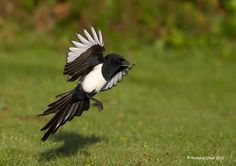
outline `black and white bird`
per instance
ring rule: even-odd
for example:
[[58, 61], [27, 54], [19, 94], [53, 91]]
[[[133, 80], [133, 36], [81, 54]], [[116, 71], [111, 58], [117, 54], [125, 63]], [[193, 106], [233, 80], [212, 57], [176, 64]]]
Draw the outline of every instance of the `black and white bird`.
[[92, 105], [96, 107], [101, 111], [103, 108], [103, 103], [93, 97], [101, 91], [105, 91], [115, 86], [122, 78], [128, 74], [128, 71], [135, 65], [131, 65], [126, 59], [121, 56], [117, 54], [109, 54], [103, 58], [103, 52], [105, 51], [103, 39], [101, 31], [96, 32], [92, 26], [91, 28], [91, 33], [84, 29], [85, 38], [81, 34], [76, 34], [80, 42], [72, 41], [72, 44], [76, 47], [70, 47], [67, 55], [66, 64], [64, 70], [64, 75], [68, 75], [68, 81], [72, 82], [76, 80], [80, 80], [79, 81], [75, 89], [69, 91], [62, 94], [58, 95], [56, 101], [48, 105], [47, 109], [39, 116], [47, 115], [52, 113], [56, 114], [52, 118], [41, 130], [47, 130], [45, 134], [41, 140], [46, 141], [50, 134], [54, 134], [58, 129], [59, 127], [63, 125], [68, 121], [72, 120], [76, 116], [80, 116], [83, 112], [88, 110], [90, 106], [90, 100], [94, 101]]

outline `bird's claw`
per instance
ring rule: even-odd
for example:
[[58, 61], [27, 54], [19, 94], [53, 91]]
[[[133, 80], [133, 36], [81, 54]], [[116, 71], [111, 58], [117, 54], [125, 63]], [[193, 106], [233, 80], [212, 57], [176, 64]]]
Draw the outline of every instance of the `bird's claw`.
[[98, 109], [98, 111], [102, 111], [103, 109], [103, 104], [100, 102], [96, 102], [92, 104], [93, 107], [97, 107]]

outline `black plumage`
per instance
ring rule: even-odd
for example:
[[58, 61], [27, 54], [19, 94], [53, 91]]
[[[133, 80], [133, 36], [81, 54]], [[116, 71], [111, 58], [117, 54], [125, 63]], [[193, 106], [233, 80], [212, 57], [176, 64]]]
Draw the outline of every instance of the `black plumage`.
[[68, 81], [74, 81], [80, 77], [84, 76], [90, 72], [95, 66], [103, 62], [103, 53], [101, 53], [105, 50], [103, 46], [97, 45], [95, 45], [93, 46], [83, 53], [77, 58], [73, 61], [69, 63], [66, 63], [64, 70], [64, 75], [70, 75]]
[[67, 60], [64, 70], [64, 75], [68, 75], [68, 81], [72, 82], [76, 80], [79, 80], [78, 84], [75, 89], [69, 91], [62, 94], [58, 95], [56, 101], [48, 105], [47, 109], [43, 112], [40, 116], [51, 114], [55, 114], [53, 117], [41, 130], [46, 130], [46, 132], [42, 138], [42, 141], [46, 141], [50, 134], [54, 134], [58, 130], [60, 126], [64, 125], [67, 121], [71, 121], [75, 116], [81, 116], [83, 112], [89, 110], [90, 106], [90, 100], [95, 101], [92, 105], [96, 107], [100, 110], [104, 109], [103, 108], [103, 103], [93, 97], [101, 91], [104, 91], [110, 89], [118, 83], [122, 78], [128, 74], [128, 70], [129, 70], [135, 65], [131, 65], [126, 59], [119, 55], [115, 54], [110, 54], [104, 57], [103, 58], [103, 53], [105, 50], [101, 32], [100, 29], [97, 34], [93, 27], [91, 27], [92, 36], [84, 29], [85, 38], [78, 34], [77, 35], [81, 42], [71, 41], [76, 46], [70, 48], [68, 53]]

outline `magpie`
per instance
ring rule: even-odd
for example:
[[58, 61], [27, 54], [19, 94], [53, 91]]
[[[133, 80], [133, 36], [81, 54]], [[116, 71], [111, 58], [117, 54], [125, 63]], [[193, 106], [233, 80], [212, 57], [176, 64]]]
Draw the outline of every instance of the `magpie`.
[[90, 106], [90, 101], [94, 102], [92, 106], [96, 107], [99, 111], [103, 110], [103, 106], [102, 102], [94, 98], [95, 95], [102, 91], [105, 91], [117, 85], [118, 82], [122, 80], [123, 77], [127, 75], [129, 70], [133, 68], [134, 64], [131, 65], [125, 58], [120, 55], [114, 53], [106, 55], [107, 56], [103, 57], [103, 52], [105, 51], [103, 38], [100, 29], [97, 33], [92, 26], [90, 34], [85, 28], [84, 31], [85, 36], [75, 33], [80, 42], [76, 41], [71, 41], [74, 47], [70, 47], [67, 56], [63, 74], [68, 76], [68, 82], [72, 82], [78, 80], [77, 86], [73, 89], [69, 91], [56, 96], [56, 101], [48, 105], [47, 109], [41, 114], [38, 116], [42, 116], [50, 114], [55, 114], [52, 118], [40, 131], [47, 130], [41, 140], [46, 141], [50, 134], [54, 134], [58, 129], [68, 121], [71, 121], [74, 117], [79, 116], [85, 111], [89, 110]]

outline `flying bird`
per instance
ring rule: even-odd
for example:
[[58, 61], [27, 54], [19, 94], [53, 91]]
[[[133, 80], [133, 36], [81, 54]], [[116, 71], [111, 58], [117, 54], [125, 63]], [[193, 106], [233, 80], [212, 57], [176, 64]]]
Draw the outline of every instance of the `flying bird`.
[[125, 58], [120, 55], [114, 53], [103, 56], [103, 52], [105, 51], [103, 38], [100, 29], [97, 33], [92, 26], [90, 34], [85, 28], [84, 31], [84, 37], [80, 34], [76, 34], [76, 35], [80, 42], [76, 41], [71, 41], [74, 47], [70, 47], [67, 56], [63, 74], [68, 76], [68, 81], [71, 82], [78, 80], [78, 84], [74, 89], [64, 93], [56, 96], [56, 101], [48, 105], [47, 109], [41, 114], [38, 116], [42, 116], [50, 114], [55, 114], [52, 118], [40, 131], [47, 130], [41, 140], [46, 141], [50, 134], [54, 134], [58, 129], [68, 121], [71, 121], [75, 116], [79, 116], [85, 111], [89, 110], [90, 106], [90, 101], [94, 102], [91, 106], [97, 107], [99, 111], [103, 110], [103, 106], [102, 102], [94, 98], [95, 95], [102, 91], [105, 91], [115, 86], [123, 77], [127, 75], [129, 70], [133, 68], [134, 64], [131, 65]]

